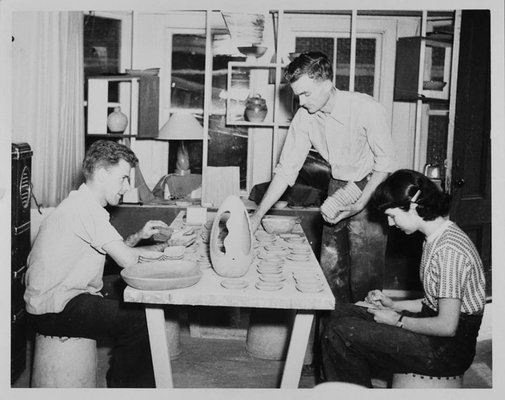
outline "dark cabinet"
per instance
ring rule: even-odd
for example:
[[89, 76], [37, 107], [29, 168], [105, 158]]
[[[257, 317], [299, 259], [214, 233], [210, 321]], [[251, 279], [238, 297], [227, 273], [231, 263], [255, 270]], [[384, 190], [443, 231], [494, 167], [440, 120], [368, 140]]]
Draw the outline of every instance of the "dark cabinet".
[[[396, 51], [395, 81], [394, 94], [394, 101], [415, 101], [419, 99], [423, 99], [448, 100], [449, 96], [451, 60], [452, 54], [452, 35], [443, 37], [432, 36], [428, 37], [403, 37], [398, 39]], [[420, 74], [422, 81], [421, 88], [419, 85]]]

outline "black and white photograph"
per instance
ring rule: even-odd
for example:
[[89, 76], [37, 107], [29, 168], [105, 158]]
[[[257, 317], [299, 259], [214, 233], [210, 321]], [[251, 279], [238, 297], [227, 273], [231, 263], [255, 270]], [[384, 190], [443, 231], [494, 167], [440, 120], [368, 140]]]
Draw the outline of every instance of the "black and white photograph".
[[138, 395], [150, 397], [336, 399], [340, 396], [446, 398], [498, 398], [504, 389], [505, 356], [503, 245], [505, 230], [503, 162], [505, 158], [505, 4], [492, 0], [360, 1], [133, 0], [0, 0], [0, 264], [3, 272], [1, 344], [3, 358], [0, 391], [7, 398], [90, 396], [100, 397]]

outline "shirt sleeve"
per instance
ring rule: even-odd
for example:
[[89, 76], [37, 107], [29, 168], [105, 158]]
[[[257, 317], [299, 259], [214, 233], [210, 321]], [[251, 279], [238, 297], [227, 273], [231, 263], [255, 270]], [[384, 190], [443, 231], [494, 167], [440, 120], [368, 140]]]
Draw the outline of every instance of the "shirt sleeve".
[[366, 113], [367, 117], [366, 132], [369, 145], [374, 156], [374, 163], [373, 170], [381, 172], [394, 172], [397, 168], [397, 163], [395, 150], [390, 126], [387, 121], [385, 109], [381, 104], [374, 101], [370, 105], [368, 113]]
[[439, 273], [439, 279], [438, 298], [447, 298], [462, 299], [465, 284], [466, 274], [466, 257], [462, 254], [449, 247], [442, 250], [437, 258]]
[[275, 174], [283, 178], [290, 187], [294, 185], [299, 172], [303, 165], [311, 147], [311, 143], [308, 132], [309, 118], [307, 111], [301, 107], [295, 115], [292, 122], [289, 127], [285, 142], [279, 160], [279, 162], [274, 170]]
[[112, 225], [109, 220], [109, 215], [105, 209], [99, 209], [89, 208], [86, 213], [79, 213], [76, 229], [76, 234], [101, 254], [107, 254], [103, 249], [103, 246], [113, 241], [123, 240], [122, 236], [117, 231]]

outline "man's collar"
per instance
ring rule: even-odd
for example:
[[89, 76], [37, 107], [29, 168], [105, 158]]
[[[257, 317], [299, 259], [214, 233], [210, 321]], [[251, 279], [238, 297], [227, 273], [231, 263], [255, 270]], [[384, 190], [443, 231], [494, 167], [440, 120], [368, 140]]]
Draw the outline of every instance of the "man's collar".
[[91, 200], [97, 203], [97, 205], [101, 207], [102, 208], [104, 207], [100, 202], [96, 195], [86, 183], [82, 183], [79, 188], [78, 190]]
[[[330, 116], [339, 122], [343, 124], [346, 118], [347, 118], [349, 105], [345, 98], [341, 95], [341, 91], [333, 86], [332, 90], [332, 94], [330, 100], [333, 104], [330, 112], [325, 114]], [[322, 113], [324, 112], [319, 112]]]

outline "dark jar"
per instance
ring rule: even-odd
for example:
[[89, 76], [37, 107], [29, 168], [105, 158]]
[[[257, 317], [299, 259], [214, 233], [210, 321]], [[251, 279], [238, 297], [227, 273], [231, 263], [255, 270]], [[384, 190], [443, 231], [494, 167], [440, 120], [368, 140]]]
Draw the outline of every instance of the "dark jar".
[[264, 99], [258, 94], [248, 98], [246, 102], [245, 115], [245, 119], [250, 122], [263, 122], [267, 114], [268, 110], [265, 99]]

